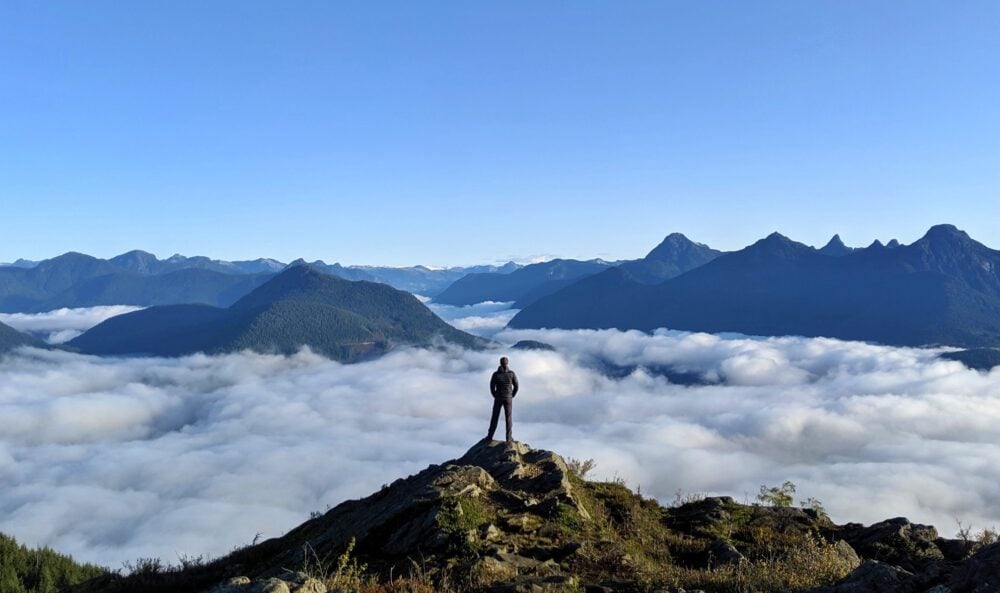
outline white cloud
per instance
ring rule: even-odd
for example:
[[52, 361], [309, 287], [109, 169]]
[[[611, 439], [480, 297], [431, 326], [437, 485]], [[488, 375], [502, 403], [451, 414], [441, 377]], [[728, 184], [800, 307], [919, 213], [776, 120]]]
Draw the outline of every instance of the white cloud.
[[[307, 518], [309, 512], [372, 492], [384, 483], [461, 454], [485, 433], [490, 403], [485, 384], [501, 352], [399, 350], [375, 361], [345, 366], [306, 352], [289, 357], [242, 354], [211, 357], [109, 359], [27, 349], [0, 359], [0, 530], [28, 543], [50, 545], [84, 559], [118, 567], [123, 560], [152, 555], [175, 561], [177, 554], [221, 554], [261, 533], [265, 538], [281, 534]], [[969, 371], [957, 362], [937, 360], [938, 351], [884, 347], [822, 339], [787, 338], [753, 339], [673, 332], [563, 331], [517, 331], [497, 332], [500, 343], [532, 338], [555, 345], [558, 351], [507, 351], [523, 385], [515, 404], [515, 436], [531, 445], [598, 462], [596, 477], [620, 476], [667, 503], [678, 489], [752, 499], [761, 485], [795, 481], [801, 498], [819, 497], [837, 521], [875, 521], [900, 514], [953, 533], [955, 516], [980, 528], [1000, 523], [1000, 372]], [[659, 371], [667, 367], [701, 377], [707, 385], [672, 385]], [[498, 305], [454, 313], [482, 317], [507, 315]], [[616, 379], [597, 370], [608, 363], [634, 371]]]
[[431, 310], [440, 317], [461, 330], [485, 337], [491, 338], [501, 331], [519, 310], [510, 308], [513, 303], [488, 301], [474, 305], [464, 306], [455, 306], [430, 302], [425, 297], [420, 297]]
[[111, 317], [141, 309], [140, 307], [116, 305], [85, 308], [64, 308], [42, 313], [0, 313], [0, 321], [14, 328], [40, 337], [50, 343], [57, 344], [69, 341], [88, 329], [102, 322]]

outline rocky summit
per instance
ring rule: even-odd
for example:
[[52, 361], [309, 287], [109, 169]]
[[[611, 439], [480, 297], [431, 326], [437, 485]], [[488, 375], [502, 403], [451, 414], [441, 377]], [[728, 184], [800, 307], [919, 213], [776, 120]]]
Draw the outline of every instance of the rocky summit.
[[329, 591], [372, 593], [487, 591], [493, 593], [688, 591], [809, 591], [813, 593], [981, 593], [1000, 591], [1000, 547], [986, 531], [980, 538], [944, 539], [933, 528], [897, 518], [870, 525], [835, 525], [815, 503], [810, 509], [738, 503], [727, 497], [679, 497], [669, 508], [630, 490], [622, 482], [585, 481], [586, 465], [524, 444], [483, 440], [459, 458], [396, 481], [364, 499], [348, 501], [308, 521], [281, 537], [240, 549], [211, 562], [187, 561], [182, 567], [140, 566], [129, 575], [109, 574], [77, 587], [76, 591], [155, 591], [230, 593], [325, 593]]

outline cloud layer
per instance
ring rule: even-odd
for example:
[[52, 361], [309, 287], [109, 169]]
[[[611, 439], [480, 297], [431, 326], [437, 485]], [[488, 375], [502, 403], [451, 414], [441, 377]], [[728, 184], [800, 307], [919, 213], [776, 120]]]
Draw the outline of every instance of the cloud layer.
[[513, 302], [496, 302], [490, 301], [468, 306], [456, 306], [430, 302], [425, 299], [422, 299], [429, 308], [440, 317], [459, 329], [485, 337], [492, 338], [503, 329], [519, 310], [509, 308]]
[[[305, 352], [289, 357], [248, 354], [170, 359], [106, 359], [26, 349], [0, 360], [0, 530], [31, 544], [46, 544], [84, 559], [115, 567], [139, 556], [218, 555], [255, 538], [278, 536], [308, 517], [309, 512], [370, 493], [383, 484], [462, 453], [485, 433], [490, 403], [485, 386], [501, 352], [399, 350], [372, 362], [345, 366]], [[618, 477], [667, 503], [677, 491], [726, 494], [751, 500], [761, 485], [795, 481], [801, 498], [820, 498], [835, 520], [870, 522], [901, 514], [953, 534], [956, 517], [979, 528], [1000, 523], [1000, 370], [987, 374], [966, 370], [960, 363], [938, 360], [935, 350], [889, 348], [833, 340], [794, 338], [754, 339], [673, 332], [563, 331], [501, 331], [494, 336], [504, 344], [531, 338], [557, 346], [557, 352], [509, 352], [523, 388], [515, 403], [515, 438], [571, 457], [596, 459], [598, 478]], [[495, 304], [444, 313], [457, 325], [485, 327], [489, 335], [509, 312]], [[701, 378], [705, 385], [672, 385], [659, 370], [666, 368]], [[633, 371], [613, 376], [600, 372], [610, 366]]]
[[111, 317], [141, 309], [141, 307], [119, 305], [84, 308], [64, 308], [42, 313], [0, 313], [0, 323], [4, 323], [21, 331], [33, 334], [52, 344], [59, 344], [69, 341], [88, 329]]

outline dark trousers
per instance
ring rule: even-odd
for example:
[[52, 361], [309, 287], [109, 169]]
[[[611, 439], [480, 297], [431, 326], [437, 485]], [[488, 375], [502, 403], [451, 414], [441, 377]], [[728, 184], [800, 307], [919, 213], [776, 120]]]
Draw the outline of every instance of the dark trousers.
[[505, 416], [506, 434], [506, 439], [508, 442], [512, 441], [512, 397], [494, 397], [494, 400], [490, 425], [487, 438], [492, 439], [497, 428], [500, 410], [503, 408]]

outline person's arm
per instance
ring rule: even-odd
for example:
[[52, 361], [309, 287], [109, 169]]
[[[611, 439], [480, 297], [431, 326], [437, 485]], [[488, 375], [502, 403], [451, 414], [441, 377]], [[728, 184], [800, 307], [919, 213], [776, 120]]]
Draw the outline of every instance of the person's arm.
[[516, 374], [511, 370], [512, 385], [513, 385], [512, 397], [516, 396], [518, 392], [519, 386]]
[[490, 384], [490, 392], [494, 397], [497, 393], [498, 387], [497, 377], [495, 372], [491, 377]]

